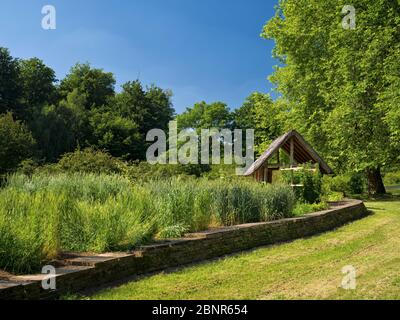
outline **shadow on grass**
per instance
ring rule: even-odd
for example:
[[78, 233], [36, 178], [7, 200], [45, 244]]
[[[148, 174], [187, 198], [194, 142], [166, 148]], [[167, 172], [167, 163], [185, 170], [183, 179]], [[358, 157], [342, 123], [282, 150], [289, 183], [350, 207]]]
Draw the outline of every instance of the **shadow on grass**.
[[372, 197], [367, 198], [366, 201], [373, 202], [399, 202], [400, 200], [400, 195], [387, 193], [389, 194], [381, 195], [376, 195]]
[[[400, 185], [397, 185], [393, 186], [386, 186], [386, 190], [387, 192], [386, 194], [376, 195], [371, 196], [367, 194], [357, 195], [352, 195], [351, 198], [357, 199], [369, 202], [399, 202], [400, 200]], [[379, 210], [383, 210], [381, 209], [376, 209]]]

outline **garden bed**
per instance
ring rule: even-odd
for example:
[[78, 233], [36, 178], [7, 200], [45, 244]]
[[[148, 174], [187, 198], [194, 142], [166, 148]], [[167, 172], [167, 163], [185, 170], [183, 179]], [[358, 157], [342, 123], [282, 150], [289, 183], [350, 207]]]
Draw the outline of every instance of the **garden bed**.
[[280, 185], [264, 185], [242, 179], [233, 182], [220, 180], [214, 181], [189, 179], [183, 180], [177, 178], [145, 182], [132, 180], [120, 175], [88, 174], [59, 174], [55, 175], [39, 174], [31, 177], [20, 175], [10, 177], [4, 187], [0, 191], [0, 268], [8, 272], [22, 274], [39, 272], [42, 266], [56, 259], [64, 252], [92, 252], [99, 253], [123, 251], [128, 252], [141, 245], [151, 243], [155, 240], [178, 238], [185, 234], [220, 227], [256, 222], [263, 222], [292, 217], [295, 203], [294, 195], [290, 186]]
[[310, 236], [337, 228], [349, 222], [365, 217], [368, 213], [362, 201], [354, 200], [348, 200], [338, 203], [332, 203], [330, 209], [301, 217], [285, 219], [269, 222], [245, 224], [189, 234], [184, 238], [141, 247], [130, 253], [110, 253], [94, 255], [78, 254], [70, 254], [53, 263], [57, 266], [56, 290], [48, 291], [42, 289], [41, 281], [46, 275], [4, 276], [0, 281], [0, 299], [41, 299], [55, 297], [61, 294], [70, 293], [95, 287], [128, 277], [149, 273], [217, 257], [259, 246], [272, 244]]

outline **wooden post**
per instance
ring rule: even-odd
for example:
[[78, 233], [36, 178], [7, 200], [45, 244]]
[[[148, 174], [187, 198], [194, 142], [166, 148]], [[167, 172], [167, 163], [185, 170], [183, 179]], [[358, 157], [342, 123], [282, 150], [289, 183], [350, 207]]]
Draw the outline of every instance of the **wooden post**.
[[263, 180], [264, 182], [268, 182], [268, 164], [266, 164], [264, 168], [264, 175]]
[[294, 165], [294, 137], [292, 137], [290, 141], [290, 165], [293, 169]]
[[280, 165], [280, 149], [278, 149], [277, 152], [277, 160], [279, 167]]

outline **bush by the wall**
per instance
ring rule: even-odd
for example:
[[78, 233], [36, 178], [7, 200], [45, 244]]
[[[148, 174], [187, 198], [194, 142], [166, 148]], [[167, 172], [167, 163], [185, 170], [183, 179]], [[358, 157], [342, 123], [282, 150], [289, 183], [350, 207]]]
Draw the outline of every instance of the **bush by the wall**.
[[316, 212], [328, 209], [329, 207], [329, 205], [325, 202], [321, 202], [316, 204], [300, 203], [297, 203], [293, 211], [293, 215], [296, 216], [302, 216], [308, 213]]
[[312, 170], [309, 166], [305, 165], [304, 170], [292, 171], [283, 171], [281, 178], [288, 184], [300, 185], [294, 188], [297, 200], [304, 203], [311, 203], [309, 204], [317, 203], [321, 200], [322, 190], [322, 176], [319, 170]]

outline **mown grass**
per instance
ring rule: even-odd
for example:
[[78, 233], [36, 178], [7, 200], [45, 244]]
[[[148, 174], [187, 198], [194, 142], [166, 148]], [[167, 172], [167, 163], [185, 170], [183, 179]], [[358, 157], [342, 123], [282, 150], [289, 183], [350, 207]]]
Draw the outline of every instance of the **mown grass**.
[[[375, 213], [364, 219], [345, 226], [335, 231], [314, 237], [295, 241], [290, 243], [268, 247], [187, 268], [177, 272], [152, 276], [145, 279], [102, 291], [89, 298], [92, 299], [179, 299], [353, 299], [400, 299], [400, 238], [398, 230], [400, 229], [400, 198], [396, 201], [383, 201], [369, 202], [367, 207]], [[341, 268], [348, 265], [354, 266], [357, 271], [357, 290], [345, 290], [340, 287], [344, 275]]]
[[227, 182], [223, 181], [189, 180], [172, 179], [161, 181], [134, 183], [119, 175], [76, 174], [40, 175], [30, 177], [19, 175], [11, 177], [4, 188], [0, 190], [0, 269], [16, 273], [26, 273], [38, 271], [41, 265], [55, 258], [63, 251], [90, 252], [125, 251], [156, 238], [164, 238], [179, 237], [188, 232], [204, 230], [214, 226], [224, 226], [257, 221], [267, 221], [291, 216], [295, 199], [290, 187], [280, 185], [268, 186], [246, 181]]

